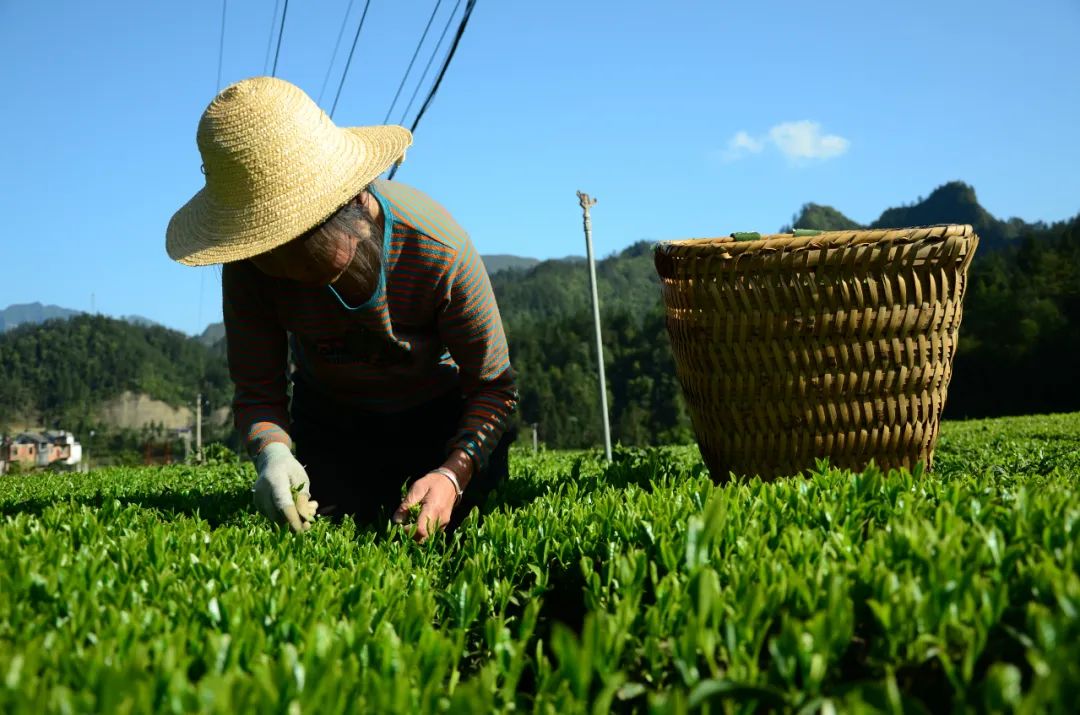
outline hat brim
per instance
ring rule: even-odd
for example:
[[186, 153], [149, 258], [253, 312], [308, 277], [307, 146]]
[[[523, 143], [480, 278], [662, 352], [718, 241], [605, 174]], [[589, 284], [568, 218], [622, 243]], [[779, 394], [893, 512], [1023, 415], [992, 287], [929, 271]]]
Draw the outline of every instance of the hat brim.
[[309, 181], [267, 204], [227, 207], [216, 204], [204, 187], [173, 215], [166, 232], [166, 249], [169, 257], [184, 265], [203, 266], [244, 260], [277, 248], [323, 222], [358, 194], [392, 164], [401, 161], [412, 142], [412, 135], [406, 128], [394, 125], [342, 128], [348, 153], [340, 158], [341, 165], [334, 171], [327, 171], [324, 181]]

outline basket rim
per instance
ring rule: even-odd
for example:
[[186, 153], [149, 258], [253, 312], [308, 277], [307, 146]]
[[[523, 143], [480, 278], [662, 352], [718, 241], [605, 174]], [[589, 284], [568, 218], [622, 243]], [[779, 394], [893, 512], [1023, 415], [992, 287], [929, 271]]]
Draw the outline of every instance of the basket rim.
[[896, 243], [909, 243], [926, 240], [939, 241], [950, 238], [965, 239], [978, 238], [971, 224], [932, 224], [932, 225], [895, 228], [824, 231], [811, 235], [798, 236], [793, 233], [781, 233], [763, 234], [760, 239], [739, 241], [729, 235], [725, 236], [659, 240], [654, 247], [655, 253], [674, 256], [706, 253], [715, 254], [718, 248], [729, 254], [739, 254], [756, 251], [815, 249], [875, 243], [883, 244]]

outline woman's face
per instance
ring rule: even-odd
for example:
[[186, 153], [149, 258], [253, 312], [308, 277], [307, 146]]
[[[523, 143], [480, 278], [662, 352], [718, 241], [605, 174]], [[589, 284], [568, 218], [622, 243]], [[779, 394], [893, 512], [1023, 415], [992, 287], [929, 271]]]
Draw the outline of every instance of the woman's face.
[[266, 253], [256, 256], [251, 259], [259, 270], [270, 276], [292, 280], [305, 285], [316, 287], [329, 285], [347, 268], [357, 248], [356, 239], [339, 230], [325, 227], [321, 230], [300, 237]]

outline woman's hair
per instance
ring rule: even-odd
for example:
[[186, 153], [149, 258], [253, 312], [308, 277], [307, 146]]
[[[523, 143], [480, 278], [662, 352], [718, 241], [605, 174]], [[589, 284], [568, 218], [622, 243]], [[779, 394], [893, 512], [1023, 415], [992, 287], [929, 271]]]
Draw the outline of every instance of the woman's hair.
[[[348, 249], [352, 253], [348, 266], [336, 282], [352, 288], [354, 292], [372, 294], [377, 286], [381, 260], [382, 238], [378, 231], [378, 222], [369, 209], [360, 200], [353, 200], [338, 210], [323, 222], [299, 237], [313, 256], [331, 262], [340, 251]], [[350, 239], [345, 246], [341, 240], [343, 235]]]

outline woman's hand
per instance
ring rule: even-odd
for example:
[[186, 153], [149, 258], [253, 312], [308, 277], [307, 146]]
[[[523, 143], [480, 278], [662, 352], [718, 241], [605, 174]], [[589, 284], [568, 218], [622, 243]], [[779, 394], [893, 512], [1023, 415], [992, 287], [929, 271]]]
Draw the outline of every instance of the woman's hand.
[[401, 504], [391, 518], [395, 524], [407, 523], [410, 509], [417, 505], [421, 508], [416, 522], [417, 526], [412, 538], [422, 542], [439, 529], [444, 529], [449, 522], [458, 497], [457, 490], [447, 476], [438, 472], [430, 472], [412, 484]]
[[316, 513], [318, 502], [310, 500], [309, 479], [303, 467], [296, 459], [287, 445], [279, 442], [272, 442], [264, 447], [255, 459], [258, 477], [253, 489], [255, 505], [266, 517], [277, 523], [287, 523], [294, 532], [308, 531]]

